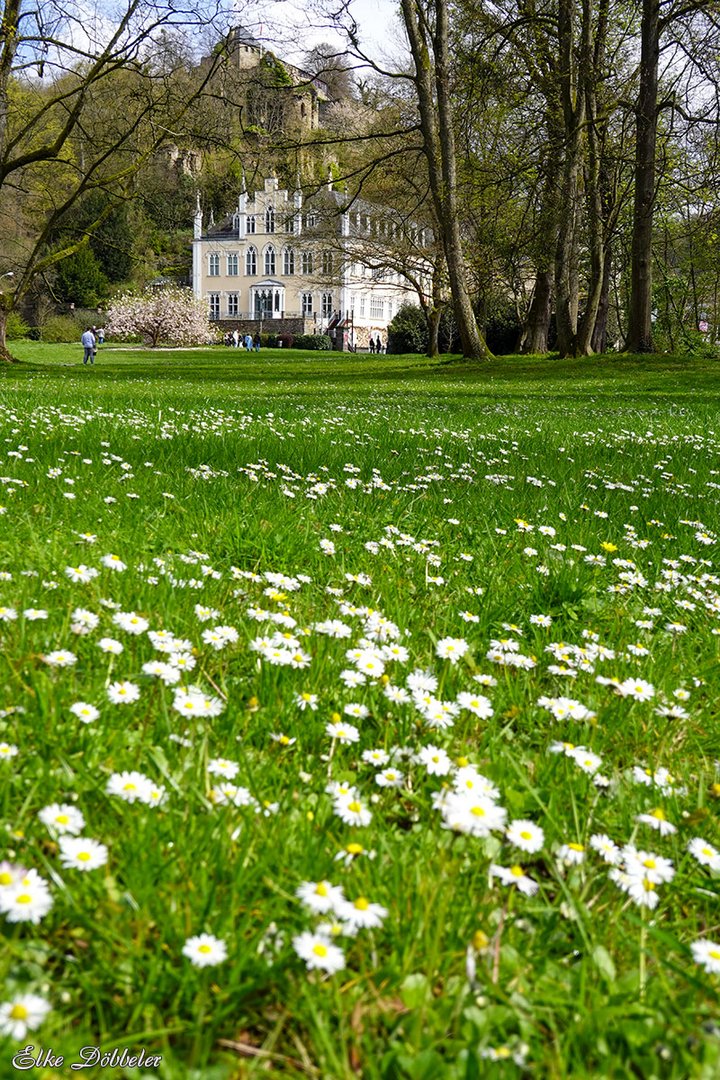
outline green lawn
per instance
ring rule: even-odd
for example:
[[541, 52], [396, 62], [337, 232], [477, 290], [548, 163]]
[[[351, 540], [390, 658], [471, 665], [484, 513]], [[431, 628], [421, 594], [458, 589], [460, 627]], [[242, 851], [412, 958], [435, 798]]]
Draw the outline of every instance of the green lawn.
[[714, 1079], [720, 1072], [720, 832], [719, 645], [720, 367], [706, 360], [612, 356], [573, 361], [510, 357], [475, 366], [455, 359], [283, 352], [101, 350], [95, 368], [82, 367], [80, 346], [12, 343], [20, 364], [0, 368], [0, 918], [5, 947], [0, 953], [0, 1074], [28, 1043], [65, 1056], [65, 1069], [86, 1045], [160, 1055], [156, 1068], [108, 1064], [85, 1075], [174, 1080], [233, 1080], [270, 1075], [327, 1080], [469, 1080], [482, 1077]]

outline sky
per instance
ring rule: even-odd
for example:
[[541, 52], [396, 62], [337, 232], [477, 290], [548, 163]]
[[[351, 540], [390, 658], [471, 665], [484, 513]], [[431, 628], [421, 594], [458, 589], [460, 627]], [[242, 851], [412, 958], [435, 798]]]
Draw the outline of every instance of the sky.
[[[271, 48], [286, 59], [298, 62], [306, 51], [321, 42], [329, 41], [343, 48], [343, 37], [332, 30], [330, 18], [323, 17], [322, 8], [337, 10], [342, 4], [311, 0], [304, 3], [300, 0], [277, 0], [273, 3], [263, 5], [262, 14], [253, 16], [242, 0], [237, 0], [238, 19]], [[345, 6], [360, 27], [360, 41], [374, 59], [381, 61], [393, 44], [399, 42], [397, 0], [351, 0]]]

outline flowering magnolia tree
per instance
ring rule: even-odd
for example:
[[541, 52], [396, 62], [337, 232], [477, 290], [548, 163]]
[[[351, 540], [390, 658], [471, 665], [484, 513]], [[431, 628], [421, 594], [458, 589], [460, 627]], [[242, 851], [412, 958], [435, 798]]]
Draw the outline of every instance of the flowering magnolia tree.
[[207, 303], [195, 297], [190, 289], [178, 287], [150, 289], [140, 296], [127, 294], [114, 301], [108, 312], [107, 331], [109, 335], [120, 338], [139, 335], [152, 347], [162, 344], [179, 345], [192, 345], [205, 344], [215, 339], [215, 332], [209, 323]]

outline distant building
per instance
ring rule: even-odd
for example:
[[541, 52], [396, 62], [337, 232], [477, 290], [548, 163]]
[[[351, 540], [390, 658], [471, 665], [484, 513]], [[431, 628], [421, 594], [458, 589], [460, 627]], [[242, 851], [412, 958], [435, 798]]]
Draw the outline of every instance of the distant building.
[[305, 199], [299, 185], [293, 193], [279, 188], [277, 178], [266, 178], [263, 191], [239, 194], [237, 209], [217, 225], [209, 222], [206, 228], [199, 205], [195, 215], [193, 249], [193, 288], [196, 296], [207, 300], [210, 318], [226, 331], [236, 329], [253, 332], [259, 329], [291, 333], [328, 333], [338, 348], [367, 347], [370, 335], [387, 343], [387, 326], [403, 303], [418, 301], [401, 275], [384, 267], [369, 270], [364, 255], [371, 245], [376, 267], [378, 246], [391, 245], [400, 225], [385, 208], [335, 192], [330, 184]]

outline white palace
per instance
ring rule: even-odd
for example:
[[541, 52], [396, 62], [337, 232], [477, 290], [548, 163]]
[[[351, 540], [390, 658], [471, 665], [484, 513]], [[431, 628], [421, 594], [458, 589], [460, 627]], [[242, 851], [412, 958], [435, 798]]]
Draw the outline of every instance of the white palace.
[[[332, 337], [337, 348], [365, 347], [371, 335], [386, 342], [388, 325], [402, 304], [419, 301], [405, 277], [393, 269], [394, 261], [383, 254], [398, 249], [403, 224], [384, 208], [333, 190], [331, 182], [305, 199], [299, 185], [293, 193], [279, 188], [276, 177], [265, 179], [263, 191], [240, 193], [236, 210], [217, 225], [211, 219], [206, 225], [199, 205], [195, 215], [193, 249], [193, 289], [196, 296], [207, 300], [211, 320], [223, 330], [326, 333]], [[414, 243], [425, 241], [422, 231], [414, 230]]]

